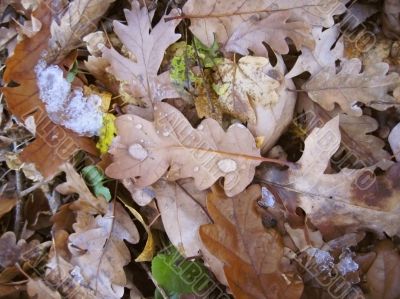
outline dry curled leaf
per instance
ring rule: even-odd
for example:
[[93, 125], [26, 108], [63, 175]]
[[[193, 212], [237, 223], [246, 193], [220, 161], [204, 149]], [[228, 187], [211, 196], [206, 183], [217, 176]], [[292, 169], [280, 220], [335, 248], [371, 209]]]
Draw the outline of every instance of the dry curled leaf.
[[256, 200], [261, 197], [260, 185], [253, 185], [233, 198], [227, 198], [223, 193], [215, 192], [210, 194], [207, 199], [207, 208], [212, 218], [214, 223], [201, 226], [200, 231], [201, 240], [211, 252], [224, 263], [224, 271], [230, 288], [235, 298], [300, 298], [303, 288], [303, 283], [297, 276], [281, 272], [281, 260], [283, 256], [283, 243], [281, 237], [276, 230], [264, 228], [260, 216], [256, 210]]
[[127, 213], [123, 208], [119, 202], [115, 202], [109, 205], [108, 212], [103, 216], [99, 215], [96, 217], [82, 213], [78, 213], [77, 221], [73, 226], [75, 232], [69, 236], [69, 249], [72, 254], [71, 264], [80, 268], [80, 274], [87, 283], [91, 289], [96, 291], [97, 298], [121, 298], [124, 292], [124, 288], [127, 283], [126, 275], [123, 267], [127, 265], [131, 259], [129, 250], [123, 240], [135, 245], [139, 240], [139, 234], [135, 225]]
[[287, 54], [289, 51], [289, 47], [287, 44], [287, 39], [291, 39], [298, 50], [302, 47], [313, 48], [315, 45], [314, 41], [310, 33], [310, 28], [308, 24], [304, 22], [294, 21], [288, 21], [290, 15], [290, 11], [283, 11], [274, 13], [262, 19], [255, 16], [253, 16], [239, 25], [228, 39], [225, 45], [225, 50], [231, 52], [236, 52], [243, 55], [249, 54], [249, 50], [260, 56], [268, 56], [267, 50], [263, 43], [264, 42], [268, 44], [274, 51], [280, 54]]
[[218, 178], [224, 177], [224, 189], [229, 196], [240, 193], [252, 181], [255, 171], [255, 167], [263, 161], [257, 148], [253, 137], [246, 127], [235, 125], [228, 128], [227, 133], [222, 129], [216, 120], [210, 119], [203, 120], [195, 130], [186, 118], [174, 107], [165, 103], [159, 103], [154, 106], [155, 114], [155, 122], [150, 122], [135, 115], [124, 115], [117, 118], [116, 125], [118, 134], [110, 151], [113, 156], [113, 162], [106, 170], [106, 174], [110, 177], [119, 179], [130, 178], [134, 179], [137, 186], [142, 187], [150, 185], [154, 183], [167, 172], [166, 177], [170, 180], [193, 177], [195, 185], [198, 189], [203, 190], [213, 185]]
[[[169, 78], [169, 72], [165, 72], [159, 75], [158, 72], [165, 52], [168, 47], [180, 38], [180, 34], [175, 34], [175, 29], [180, 21], [176, 20], [165, 22], [165, 17], [155, 26], [152, 29], [151, 22], [155, 11], [148, 12], [145, 6], [142, 9], [137, 1], [132, 1], [132, 10], [124, 10], [128, 24], [124, 26], [121, 22], [114, 21], [114, 30], [125, 46], [130, 51], [129, 58], [123, 56], [114, 49], [103, 48], [103, 56], [110, 64], [109, 70], [118, 80], [122, 81], [123, 88], [136, 99], [137, 103], [144, 104], [151, 107], [152, 102], [160, 101], [167, 98], [179, 97], [172, 85]], [[174, 10], [167, 16], [175, 16], [178, 12]]]
[[56, 61], [65, 56], [71, 51], [79, 47], [82, 42], [82, 37], [97, 29], [97, 23], [99, 20], [105, 13], [109, 7], [115, 0], [74, 0], [68, 4], [68, 6], [61, 16], [59, 23], [54, 20], [51, 24], [50, 30], [51, 32], [51, 38], [49, 41], [49, 50], [46, 58]]
[[372, 117], [365, 115], [358, 117], [345, 114], [338, 109], [329, 112], [320, 107], [318, 104], [310, 100], [306, 93], [299, 96], [297, 105], [297, 109], [304, 120], [308, 132], [312, 130], [315, 126], [320, 126], [336, 116], [340, 116], [339, 124], [341, 132], [341, 145], [340, 149], [335, 155], [336, 166], [340, 168], [347, 167], [351, 164], [353, 168], [359, 168], [373, 166], [379, 167], [384, 170], [388, 169], [393, 163], [389, 154], [384, 148], [386, 143], [381, 139], [373, 134], [378, 128], [378, 122]]
[[91, 192], [87, 186], [83, 178], [77, 173], [72, 164], [68, 163], [64, 163], [60, 168], [60, 170], [65, 172], [67, 181], [57, 186], [56, 189], [59, 193], [64, 194], [70, 194], [75, 193], [79, 194], [79, 200], [72, 202], [69, 206], [70, 209], [93, 214], [104, 214], [107, 210], [107, 205], [106, 201], [102, 198], [96, 198]]
[[379, 63], [367, 66], [361, 73], [362, 63], [358, 58], [342, 62], [341, 69], [337, 74], [335, 66], [324, 69], [313, 77], [303, 85], [303, 89], [308, 92], [311, 99], [319, 104], [325, 109], [330, 111], [333, 110], [335, 103], [339, 104], [342, 110], [350, 115], [360, 116], [362, 112], [361, 108], [356, 104], [359, 102], [365, 104], [379, 110], [384, 110], [399, 103], [394, 97], [388, 94], [400, 81], [398, 73], [387, 73], [389, 69], [389, 65], [385, 63]]
[[[255, 49], [257, 55], [265, 54], [266, 50], [262, 48], [262, 43], [265, 39], [268, 43], [274, 35], [275, 39], [271, 42], [276, 44], [275, 50], [286, 52], [287, 47], [281, 36], [291, 36], [296, 45], [304, 44], [310, 46], [313, 44], [312, 37], [306, 35], [306, 28], [307, 24], [326, 27], [331, 27], [334, 23], [333, 16], [340, 14], [346, 11], [345, 5], [349, 0], [338, 1], [334, 0], [325, 1], [315, 0], [282, 0], [278, 1], [270, 0], [263, 1], [235, 0], [224, 1], [210, 0], [204, 1], [199, 6], [196, 0], [188, 0], [183, 8], [184, 15], [191, 20], [190, 30], [207, 46], [211, 46], [215, 38], [219, 42], [225, 45], [230, 38], [235, 35], [242, 35], [243, 39], [242, 42], [247, 43], [247, 48]], [[262, 25], [276, 26], [272, 21], [281, 23], [281, 27], [276, 29], [281, 29], [280, 35], [275, 36], [273, 31], [271, 36], [266, 37], [266, 33], [271, 33], [267, 27]], [[251, 30], [251, 24], [257, 28], [257, 38], [253, 37], [251, 32], [246, 33], [246, 30]], [[243, 50], [243, 46], [239, 45], [239, 38], [235, 45]], [[285, 24], [287, 17], [291, 25]], [[299, 32], [291, 31], [296, 29], [301, 31]], [[278, 44], [276, 37], [280, 40]], [[282, 30], [284, 28], [290, 32]]]
[[317, 74], [322, 69], [326, 67], [335, 67], [336, 60], [343, 58], [344, 52], [344, 47], [342, 39], [337, 40], [340, 32], [339, 28], [336, 25], [323, 31], [323, 27], [314, 27], [312, 30], [312, 34], [316, 42], [315, 49], [311, 51], [308, 47], [302, 47], [301, 53], [292, 69], [286, 76], [288, 78], [294, 77], [306, 71], [313, 75]]
[[37, 255], [45, 249], [51, 245], [51, 241], [45, 242], [41, 244], [38, 240], [34, 240], [28, 243], [26, 240], [21, 239], [17, 241], [15, 234], [12, 232], [6, 232], [1, 236], [0, 241], [0, 266], [4, 268], [12, 266], [19, 262], [23, 262], [31, 260], [29, 259], [34, 259], [38, 257]]
[[280, 197], [293, 212], [296, 207], [301, 207], [305, 212], [309, 220], [326, 236], [332, 237], [344, 232], [352, 232], [367, 229], [371, 230], [380, 235], [387, 234], [391, 236], [400, 234], [400, 223], [398, 215], [400, 208], [398, 197], [398, 177], [400, 169], [400, 163], [395, 164], [382, 176], [375, 176], [372, 168], [352, 169], [344, 168], [338, 173], [325, 173], [331, 157], [340, 146], [341, 136], [339, 128], [339, 116], [329, 121], [321, 128], [314, 129], [305, 141], [305, 148], [301, 159], [297, 162], [297, 166], [285, 171], [274, 169], [267, 170], [259, 177], [267, 183], [272, 183], [275, 188], [279, 189]]
[[20, 84], [16, 87], [5, 87], [1, 89], [5, 96], [8, 108], [15, 116], [23, 120], [30, 116], [34, 116], [36, 124], [36, 137], [35, 141], [27, 146], [20, 155], [20, 159], [24, 162], [29, 162], [34, 163], [37, 169], [41, 172], [44, 177], [49, 177], [57, 173], [59, 166], [69, 159], [75, 153], [80, 149], [85, 150], [93, 154], [97, 154], [94, 142], [87, 138], [81, 137], [69, 130], [55, 124], [48, 117], [43, 103], [39, 98], [39, 92], [36, 82], [36, 75], [34, 69], [46, 48], [50, 33], [49, 28], [52, 17], [49, 1], [43, 1], [33, 15], [42, 22], [42, 29], [32, 38], [27, 38], [18, 44], [15, 49], [14, 55], [9, 58], [6, 62], [6, 70], [3, 78], [6, 83], [14, 82]]

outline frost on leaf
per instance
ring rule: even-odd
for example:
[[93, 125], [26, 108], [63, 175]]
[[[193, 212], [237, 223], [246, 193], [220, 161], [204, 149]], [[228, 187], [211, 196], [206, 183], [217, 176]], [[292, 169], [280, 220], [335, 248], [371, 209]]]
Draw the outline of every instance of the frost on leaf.
[[224, 177], [224, 188], [228, 195], [234, 195], [242, 191], [252, 181], [255, 171], [255, 167], [260, 164], [262, 160], [252, 135], [247, 129], [236, 126], [230, 126], [226, 133], [214, 119], [205, 119], [198, 128], [194, 129], [183, 115], [171, 105], [164, 103], [160, 103], [154, 106], [155, 112], [155, 122], [150, 122], [136, 115], [125, 115], [117, 118], [116, 125], [118, 134], [113, 143], [110, 152], [113, 156], [113, 162], [106, 170], [106, 174], [110, 177], [119, 179], [132, 178], [138, 187], [150, 186], [166, 173], [166, 177], [170, 180], [176, 180], [182, 178], [193, 177], [197, 188], [203, 190], [213, 185], [218, 178]]
[[62, 125], [81, 135], [90, 136], [98, 135], [102, 125], [103, 119], [103, 115], [101, 111], [101, 98], [95, 94], [84, 96], [82, 89], [78, 88], [72, 89], [71, 84], [64, 78], [62, 69], [55, 65], [47, 66], [44, 61], [40, 61], [35, 70], [37, 77], [37, 82], [39, 90], [40, 98], [45, 104], [46, 110], [48, 115], [53, 122], [57, 124]]

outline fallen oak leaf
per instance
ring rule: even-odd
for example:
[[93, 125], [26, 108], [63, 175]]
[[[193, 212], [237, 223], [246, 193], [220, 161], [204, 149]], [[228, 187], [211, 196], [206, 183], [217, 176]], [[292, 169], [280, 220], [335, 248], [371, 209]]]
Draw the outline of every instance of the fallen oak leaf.
[[329, 111], [333, 110], [335, 103], [339, 104], [343, 111], [350, 115], [360, 116], [362, 113], [361, 107], [357, 106], [358, 101], [378, 110], [384, 110], [399, 103], [400, 102], [387, 93], [392, 91], [400, 81], [398, 73], [388, 73], [389, 65], [385, 63], [379, 63], [367, 66], [364, 71], [360, 73], [362, 66], [360, 59], [351, 59], [342, 63], [340, 72], [336, 73], [336, 67], [334, 66], [324, 69], [311, 78], [303, 85], [303, 89], [307, 92], [311, 99]]
[[132, 178], [138, 187], [143, 187], [153, 184], [168, 170], [167, 177], [170, 181], [193, 176], [196, 187], [201, 190], [206, 189], [213, 185], [216, 180], [221, 177], [225, 177], [224, 186], [225, 192], [230, 196], [240, 193], [252, 180], [255, 172], [255, 167], [264, 161], [282, 162], [271, 159], [262, 158], [257, 148], [253, 137], [246, 127], [233, 125], [225, 133], [216, 120], [206, 118], [195, 130], [181, 112], [169, 104], [159, 103], [154, 106], [155, 114], [153, 123], [135, 115], [124, 115], [117, 118], [116, 125], [118, 134], [114, 141], [110, 152], [113, 156], [113, 163], [105, 169], [108, 177], [119, 179]]
[[225, 285], [227, 285], [222, 262], [212, 255], [200, 240], [199, 229], [201, 225], [210, 223], [211, 220], [204, 209], [207, 194], [206, 191], [198, 191], [195, 187], [192, 179], [184, 179], [174, 182], [169, 182], [165, 180], [160, 180], [153, 185], [156, 195], [158, 206], [165, 231], [170, 241], [184, 257], [192, 257], [201, 254], [205, 263], [211, 270], [219, 281]]
[[78, 266], [82, 275], [92, 290], [96, 291], [96, 297], [105, 298], [121, 298], [124, 292], [124, 288], [127, 283], [126, 275], [123, 268], [131, 261], [129, 248], [125, 245], [124, 240], [132, 244], [136, 244], [139, 240], [139, 234], [136, 227], [131, 219], [119, 202], [115, 202], [109, 204], [107, 213], [103, 216], [99, 215], [95, 217], [84, 213], [78, 213], [77, 221], [73, 226], [75, 232], [69, 236], [69, 242], [68, 247], [72, 255], [70, 262], [73, 266]]
[[[388, 169], [393, 163], [389, 153], [384, 148], [385, 142], [375, 135], [371, 134], [378, 129], [378, 122], [373, 118], [367, 115], [358, 116], [353, 116], [342, 113], [340, 109], [336, 109], [328, 112], [319, 105], [311, 100], [306, 94], [302, 93], [298, 98], [297, 109], [305, 123], [307, 132], [309, 132], [316, 126], [321, 126], [339, 114], [339, 124], [341, 132], [341, 146], [339, 152], [335, 154], [333, 160], [336, 167], [342, 168], [349, 165], [353, 168], [359, 168], [373, 166], [377, 166], [384, 170]], [[343, 157], [343, 152], [348, 153]], [[301, 126], [300, 122], [298, 125]]]
[[[249, 18], [256, 18], [260, 19], [260, 28], [264, 18], [272, 17], [270, 20], [278, 18], [282, 22], [287, 16], [288, 12], [291, 16], [290, 21], [304, 30], [302, 33], [306, 33], [305, 28], [306, 24], [317, 26], [330, 27], [334, 24], [333, 16], [347, 11], [345, 5], [349, 0], [340, 1], [334, 0], [325, 1], [315, 0], [282, 0], [278, 2], [273, 0], [259, 1], [250, 1], [236, 0], [222, 1], [212, 0], [204, 1], [200, 7], [195, 0], [188, 0], [184, 6], [182, 18], [189, 18], [191, 21], [190, 29], [196, 37], [200, 39], [205, 45], [211, 46], [214, 40], [214, 34], [218, 42], [225, 45], [237, 29], [245, 22], [252, 22]], [[256, 54], [262, 56], [266, 53], [266, 50], [261, 48], [263, 35], [256, 39], [248, 36], [252, 39], [250, 47], [262, 52]], [[313, 42], [312, 36], [308, 36], [304, 43], [310, 46]], [[286, 50], [282, 44], [277, 47], [278, 50]], [[268, 28], [261, 28], [261, 30], [268, 30]]]
[[400, 208], [398, 200], [398, 174], [400, 170], [400, 163], [394, 164], [383, 176], [375, 176], [372, 168], [352, 169], [344, 168], [338, 173], [326, 174], [324, 173], [329, 164], [330, 158], [338, 150], [341, 140], [339, 126], [339, 117], [335, 117], [320, 128], [314, 129], [305, 141], [305, 147], [301, 159], [296, 162], [296, 166], [284, 171], [272, 168], [263, 170], [256, 177], [268, 184], [279, 193], [281, 198], [293, 213], [297, 207], [302, 208], [311, 222], [319, 229], [325, 238], [337, 237], [341, 233], [354, 232], [367, 229], [375, 232], [379, 235], [386, 233], [390, 236], [398, 235], [400, 231], [400, 223], [398, 215]]
[[61, 61], [63, 57], [73, 50], [79, 47], [82, 42], [82, 37], [97, 29], [97, 24], [100, 19], [105, 13], [109, 7], [115, 0], [76, 0], [68, 3], [68, 7], [64, 12], [60, 19], [59, 24], [54, 20], [52, 22], [50, 27], [51, 35], [48, 52], [46, 55], [47, 58], [57, 62]]
[[373, 250], [376, 254], [376, 257], [374, 261], [366, 274], [367, 286], [369, 290], [368, 294], [371, 298], [394, 299], [400, 297], [400, 286], [398, 282], [400, 278], [400, 255], [391, 241], [387, 240], [383, 240], [377, 244]]
[[[180, 97], [174, 89], [170, 81], [169, 71], [158, 75], [158, 72], [165, 52], [168, 47], [180, 38], [180, 34], [175, 34], [175, 29], [180, 21], [176, 20], [169, 22], [165, 22], [165, 17], [153, 28], [151, 28], [151, 22], [155, 11], [148, 12], [146, 7], [140, 8], [139, 1], [133, 1], [131, 10], [124, 10], [128, 25], [124, 25], [120, 22], [114, 21], [114, 30], [125, 46], [131, 52], [132, 58], [127, 58], [118, 53], [115, 49], [109, 49], [104, 47], [102, 51], [103, 55], [102, 57], [108, 61], [110, 65], [108, 71], [114, 75], [117, 79], [123, 82], [123, 85], [127, 85], [127, 90], [138, 102], [152, 108], [152, 103], [168, 98]], [[173, 16], [177, 14], [177, 10], [173, 10], [169, 16]]]
[[294, 21], [289, 21], [290, 12], [286, 11], [282, 11], [271, 14], [264, 18], [253, 16], [239, 25], [228, 39], [225, 45], [225, 51], [234, 52], [244, 55], [248, 55], [250, 50], [258, 56], [263, 56], [268, 57], [268, 52], [263, 42], [267, 43], [274, 51], [280, 54], [288, 54], [289, 50], [289, 46], [287, 44], [287, 39], [290, 38], [293, 42], [297, 49], [299, 49], [303, 46], [307, 48], [314, 48], [315, 43], [310, 34], [310, 28], [308, 24], [304, 22]]
[[298, 58], [294, 66], [286, 76], [288, 78], [292, 78], [306, 71], [307, 71], [313, 76], [326, 67], [330, 67], [335, 66], [335, 61], [344, 57], [344, 46], [342, 38], [338, 40], [340, 31], [338, 26], [334, 26], [323, 31], [323, 27], [315, 27], [311, 30], [316, 43], [315, 48], [312, 50], [306, 47], [301, 47], [301, 54]]
[[66, 176], [66, 182], [61, 184], [56, 187], [56, 191], [62, 194], [68, 194], [75, 193], [79, 194], [79, 200], [72, 202], [69, 206], [70, 210], [83, 211], [92, 214], [104, 214], [107, 210], [107, 205], [106, 201], [102, 198], [98, 198], [93, 195], [87, 186], [83, 178], [77, 173], [72, 164], [68, 163], [64, 163], [60, 168], [60, 170], [65, 172]]
[[27, 146], [20, 155], [21, 161], [34, 163], [36, 167], [46, 178], [56, 174], [60, 165], [66, 161], [75, 153], [80, 149], [87, 151], [93, 154], [97, 154], [93, 141], [88, 138], [81, 137], [69, 130], [55, 124], [48, 117], [43, 103], [39, 98], [39, 91], [36, 82], [36, 75], [34, 70], [43, 53], [47, 48], [47, 43], [50, 35], [49, 26], [52, 18], [50, 1], [43, 1], [33, 15], [42, 22], [42, 28], [36, 35], [31, 38], [27, 38], [18, 44], [15, 49], [14, 55], [7, 59], [6, 64], [6, 70], [3, 78], [6, 83], [15, 82], [20, 85], [16, 87], [6, 87], [2, 88], [9, 110], [17, 117], [23, 120], [33, 115], [36, 123], [36, 137], [35, 141]]
[[203, 242], [210, 251], [225, 264], [224, 270], [230, 288], [235, 298], [300, 298], [303, 290], [303, 284], [298, 277], [291, 277], [280, 271], [280, 265], [283, 254], [283, 240], [276, 230], [264, 228], [259, 214], [256, 210], [256, 200], [261, 197], [261, 188], [257, 185], [253, 185], [233, 198], [227, 198], [221, 191], [210, 193], [207, 199], [207, 208], [214, 222], [200, 227], [200, 235]]

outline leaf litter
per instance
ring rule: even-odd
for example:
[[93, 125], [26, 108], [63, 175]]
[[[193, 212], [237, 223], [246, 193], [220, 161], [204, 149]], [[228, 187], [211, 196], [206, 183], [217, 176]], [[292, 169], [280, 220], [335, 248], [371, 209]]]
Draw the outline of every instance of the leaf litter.
[[174, 1], [11, 0], [0, 3], [0, 225], [0, 298], [305, 298], [400, 298], [400, 260], [398, 239], [400, 235], [399, 151], [400, 97], [400, 5], [396, 0], [322, 1], [317, 0], [273, 1], [238, 0]]

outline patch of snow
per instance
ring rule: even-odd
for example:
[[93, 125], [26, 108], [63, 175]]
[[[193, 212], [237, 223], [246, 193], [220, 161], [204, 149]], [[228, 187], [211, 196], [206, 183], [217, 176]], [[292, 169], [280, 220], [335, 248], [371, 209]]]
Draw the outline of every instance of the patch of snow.
[[97, 95], [84, 96], [81, 88], [72, 89], [70, 84], [64, 77], [62, 69], [55, 65], [48, 65], [42, 60], [37, 65], [35, 69], [39, 91], [40, 99], [44, 102], [46, 110], [50, 119], [55, 123], [63, 126], [81, 135], [90, 136], [99, 135], [103, 120], [103, 114], [101, 111], [101, 98]]
[[273, 207], [275, 204], [275, 198], [273, 194], [265, 187], [262, 187], [261, 192], [262, 190], [262, 194], [261, 205], [265, 207]]
[[316, 263], [320, 266], [321, 271], [329, 271], [333, 268], [334, 264], [334, 259], [330, 254], [329, 252], [316, 248], [312, 247], [306, 250], [307, 254], [315, 259]]
[[340, 260], [338, 264], [337, 263], [337, 268], [341, 275], [345, 275], [348, 273], [354, 272], [358, 270], [359, 268], [359, 266], [352, 258], [351, 252], [346, 252], [340, 256]]

